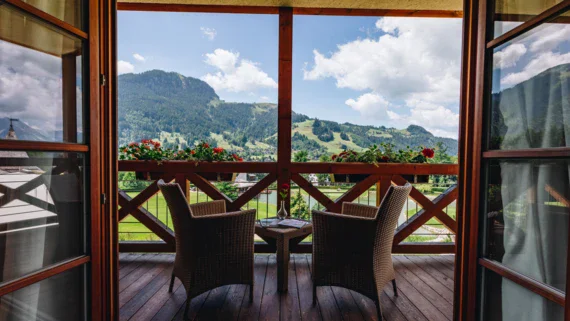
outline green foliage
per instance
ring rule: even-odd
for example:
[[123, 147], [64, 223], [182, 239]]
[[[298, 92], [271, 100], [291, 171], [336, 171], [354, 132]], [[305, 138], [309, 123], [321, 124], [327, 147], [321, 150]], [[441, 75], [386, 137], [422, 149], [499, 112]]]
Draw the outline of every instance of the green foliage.
[[306, 151], [303, 150], [296, 152], [293, 157], [293, 161], [296, 162], [308, 162], [308, 152]]
[[341, 132], [340, 137], [341, 139], [346, 141], [350, 141], [350, 139], [349, 137], [345, 132]]
[[150, 183], [147, 181], [137, 180], [134, 172], [118, 172], [118, 188], [122, 190], [131, 191], [141, 191], [147, 187]]
[[353, 150], [345, 150], [337, 155], [336, 154], [331, 156], [331, 160], [337, 162], [362, 162], [372, 164], [376, 164], [381, 162], [404, 163], [426, 163], [428, 159], [434, 158], [434, 150], [429, 148], [419, 147], [413, 149], [408, 146], [405, 149], [395, 150], [395, 145], [388, 143], [382, 143], [381, 146], [373, 145], [362, 152], [357, 152]]
[[310, 209], [301, 192], [299, 189], [298, 193], [294, 194], [291, 198], [290, 214], [293, 218], [294, 217], [307, 220], [310, 219]]
[[219, 183], [215, 183], [216, 188], [225, 195], [232, 200], [236, 200], [238, 197], [238, 188], [235, 186], [230, 182], [217, 182]]

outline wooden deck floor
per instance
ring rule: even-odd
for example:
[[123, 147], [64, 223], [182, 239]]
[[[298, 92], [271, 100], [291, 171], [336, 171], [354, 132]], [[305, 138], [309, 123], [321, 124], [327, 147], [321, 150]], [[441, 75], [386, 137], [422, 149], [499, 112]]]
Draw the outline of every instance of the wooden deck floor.
[[[277, 276], [275, 255], [255, 254], [255, 274], [254, 303], [248, 301], [248, 287], [244, 285], [234, 285], [221, 287], [203, 294], [192, 301], [189, 314], [192, 320], [377, 320], [374, 304], [371, 300], [355, 292], [336, 287], [318, 287], [318, 306], [312, 306], [312, 288], [310, 272], [310, 255], [298, 254], [292, 255], [289, 277], [289, 292], [285, 295], [278, 295], [276, 282]], [[395, 298], [390, 285], [385, 288], [381, 300], [385, 320], [426, 320], [435, 321], [452, 319], [453, 285], [453, 270], [454, 264], [452, 255], [413, 256], [394, 255], [399, 296]], [[180, 282], [176, 281], [173, 293], [168, 293], [168, 285], [174, 256], [170, 254], [127, 254], [120, 254], [119, 289], [120, 320], [182, 320], [183, 306], [186, 296]]]

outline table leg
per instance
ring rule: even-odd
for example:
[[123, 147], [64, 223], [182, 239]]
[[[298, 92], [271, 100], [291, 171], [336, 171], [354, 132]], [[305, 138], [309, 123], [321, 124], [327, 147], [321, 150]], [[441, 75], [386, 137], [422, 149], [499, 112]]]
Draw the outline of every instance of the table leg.
[[283, 293], [288, 291], [288, 276], [289, 254], [289, 238], [282, 235], [277, 239], [277, 261], [278, 291]]

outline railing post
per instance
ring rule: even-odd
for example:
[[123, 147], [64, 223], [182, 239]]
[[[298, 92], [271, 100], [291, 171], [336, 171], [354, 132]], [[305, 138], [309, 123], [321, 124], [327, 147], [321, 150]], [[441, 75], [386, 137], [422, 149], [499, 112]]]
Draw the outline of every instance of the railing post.
[[[292, 102], [291, 98], [292, 82], [292, 44], [293, 22], [293, 12], [291, 7], [279, 7], [279, 46], [278, 69], [278, 141], [277, 152], [278, 190], [285, 183], [290, 184], [291, 150], [292, 112]], [[290, 189], [285, 201], [285, 206], [288, 212], [290, 212]], [[280, 204], [281, 198], [278, 193], [278, 200], [277, 207]]]
[[186, 179], [186, 175], [183, 173], [177, 173], [175, 176], [175, 182], [180, 185], [185, 195], [188, 200], [190, 199], [189, 188], [188, 180]]
[[377, 190], [376, 197], [376, 206], [379, 207], [381, 203], [382, 200], [387, 192], [389, 187], [391, 186], [391, 182], [392, 176], [390, 175], [382, 175], [379, 180], [376, 184], [376, 192]]

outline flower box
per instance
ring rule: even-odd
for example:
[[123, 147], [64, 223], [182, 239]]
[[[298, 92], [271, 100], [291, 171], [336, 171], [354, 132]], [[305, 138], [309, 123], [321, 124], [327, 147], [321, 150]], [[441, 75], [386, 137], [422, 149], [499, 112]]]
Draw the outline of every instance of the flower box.
[[[235, 181], [235, 173], [226, 173], [206, 172], [202, 173], [198, 172], [197, 174], [209, 181], [218, 181], [216, 182], [225, 181]], [[163, 172], [135, 172], [135, 176], [137, 180], [154, 181], [163, 178]]]
[[368, 177], [370, 175], [366, 174], [331, 174], [331, 179], [333, 183], [357, 183], [362, 181]]
[[429, 181], [429, 175], [400, 175], [409, 182], [412, 183], [428, 183]]
[[212, 182], [213, 181], [221, 182], [222, 181], [229, 182], [233, 182], [235, 179], [235, 173], [220, 173], [212, 172], [202, 173], [198, 172], [197, 174], [204, 178], [205, 179]]
[[[362, 181], [368, 177], [368, 174], [331, 174], [331, 179], [333, 183], [357, 183]], [[429, 183], [429, 175], [400, 175], [405, 179], [411, 183]]]
[[163, 173], [161, 172], [142, 172], [138, 171], [136, 172], [135, 173], [135, 177], [137, 180], [150, 181], [157, 180], [161, 178], [162, 178]]

